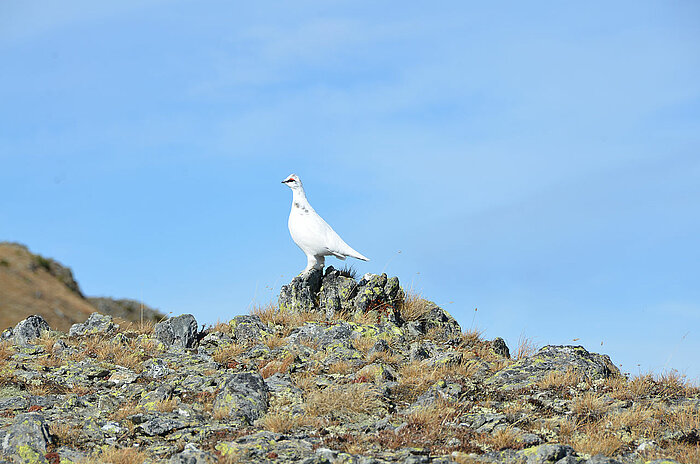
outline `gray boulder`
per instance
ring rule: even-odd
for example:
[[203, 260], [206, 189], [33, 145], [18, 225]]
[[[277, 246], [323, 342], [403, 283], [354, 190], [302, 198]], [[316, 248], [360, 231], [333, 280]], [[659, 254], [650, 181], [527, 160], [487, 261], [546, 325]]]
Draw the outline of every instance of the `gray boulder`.
[[263, 416], [267, 410], [269, 395], [268, 389], [261, 375], [254, 372], [244, 372], [240, 373], [236, 373], [227, 377], [215, 399], [213, 409], [226, 412], [232, 419], [237, 420], [246, 425], [252, 425], [255, 420]]
[[340, 271], [336, 270], [331, 266], [326, 269], [319, 293], [319, 303], [320, 307], [325, 309], [326, 319], [330, 320], [338, 313], [349, 313], [353, 311], [353, 299], [357, 296], [358, 284], [353, 278], [342, 275]]
[[563, 459], [568, 456], [574, 456], [575, 452], [574, 449], [567, 445], [551, 444], [545, 444], [534, 447], [525, 449], [517, 453], [520, 458], [525, 458], [528, 464], [538, 464], [555, 463]]
[[118, 328], [120, 326], [113, 324], [112, 317], [95, 312], [91, 314], [87, 320], [83, 323], [73, 324], [69, 331], [69, 336], [76, 336], [100, 334], [104, 334], [109, 333]]
[[197, 322], [193, 315], [189, 314], [178, 316], [156, 324], [155, 329], [155, 337], [165, 344], [166, 348], [174, 348], [178, 349], [187, 348], [192, 348], [197, 344], [198, 328]]
[[264, 335], [270, 334], [270, 331], [257, 315], [243, 315], [234, 317], [228, 324], [231, 328], [233, 337], [236, 342], [245, 344], [258, 343], [262, 340]]
[[404, 300], [404, 293], [399, 284], [398, 277], [389, 277], [384, 273], [380, 275], [376, 274], [367, 274], [359, 281], [357, 289], [357, 295], [353, 301], [354, 312], [361, 314], [369, 312], [376, 315], [377, 319], [377, 323], [384, 322], [391, 322], [398, 325], [403, 324], [398, 310], [399, 304]]
[[17, 324], [13, 330], [12, 335], [15, 343], [21, 345], [25, 345], [30, 341], [40, 337], [45, 332], [49, 331], [50, 327], [46, 321], [40, 315], [32, 315]]
[[310, 271], [293, 278], [290, 284], [282, 286], [278, 301], [278, 306], [280, 311], [299, 311], [301, 312], [313, 310], [318, 308], [317, 296], [320, 289], [323, 276], [323, 270], [314, 269]]
[[486, 379], [485, 384], [494, 385], [507, 390], [527, 387], [538, 382], [551, 372], [556, 371], [565, 372], [570, 368], [584, 377], [594, 380], [620, 375], [619, 371], [608, 356], [589, 352], [581, 346], [550, 346], [542, 347], [534, 356], [522, 359], [503, 369]]
[[39, 463], [46, 462], [45, 455], [47, 445], [51, 443], [49, 430], [43, 415], [36, 413], [25, 413], [17, 416], [8, 430], [2, 442], [2, 448], [6, 455], [15, 457], [20, 462], [35, 462]]
[[168, 464], [215, 464], [220, 461], [213, 454], [198, 450], [192, 444], [188, 444], [182, 452], [172, 456], [168, 462]]
[[491, 341], [491, 350], [496, 354], [501, 357], [510, 358], [510, 352], [508, 347], [503, 338], [498, 337]]

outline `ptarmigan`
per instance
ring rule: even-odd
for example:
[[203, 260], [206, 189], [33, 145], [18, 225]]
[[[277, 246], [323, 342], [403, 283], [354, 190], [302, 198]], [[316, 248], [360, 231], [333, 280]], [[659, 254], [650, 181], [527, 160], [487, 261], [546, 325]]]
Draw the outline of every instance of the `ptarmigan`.
[[307, 256], [307, 265], [303, 272], [304, 274], [312, 269], [323, 269], [325, 262], [325, 256], [334, 256], [342, 260], [351, 257], [366, 261], [370, 260], [345, 243], [342, 239], [316, 212], [311, 206], [308, 201], [301, 181], [296, 174], [291, 174], [283, 182], [293, 191], [293, 200], [288, 222], [289, 231], [293, 240]]

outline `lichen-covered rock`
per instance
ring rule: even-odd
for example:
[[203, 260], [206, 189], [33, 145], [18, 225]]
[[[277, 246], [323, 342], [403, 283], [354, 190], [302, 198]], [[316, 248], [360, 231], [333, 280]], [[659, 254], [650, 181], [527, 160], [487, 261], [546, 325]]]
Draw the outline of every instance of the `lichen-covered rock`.
[[574, 456], [575, 452], [574, 449], [567, 445], [553, 444], [545, 444], [534, 447], [525, 449], [519, 452], [518, 453], [519, 457], [526, 459], [527, 464], [540, 464], [555, 463], [569, 456]]
[[510, 352], [508, 347], [503, 338], [497, 337], [491, 341], [491, 348], [493, 352], [499, 356], [506, 358], [510, 358]]
[[2, 442], [2, 449], [5, 454], [12, 457], [20, 462], [42, 463], [47, 462], [44, 456], [47, 447], [51, 442], [49, 430], [44, 416], [38, 413], [27, 413], [16, 416], [12, 424], [9, 428]]
[[271, 334], [271, 332], [265, 324], [263, 324], [259, 317], [255, 315], [243, 315], [241, 316], [237, 316], [229, 322], [229, 326], [231, 327], [233, 338], [236, 342], [245, 344], [258, 343], [266, 336]]
[[353, 300], [357, 294], [358, 284], [353, 278], [342, 275], [340, 271], [336, 270], [330, 265], [324, 275], [319, 293], [319, 303], [320, 307], [325, 309], [326, 318], [330, 320], [339, 313], [349, 313], [353, 311]]
[[262, 377], [258, 373], [252, 372], [234, 373], [226, 378], [217, 395], [213, 405], [215, 410], [221, 411], [226, 415], [233, 419], [238, 420], [244, 424], [250, 425], [267, 411], [269, 394], [268, 389]]
[[155, 337], [159, 340], [164, 343], [167, 348], [183, 349], [184, 348], [194, 348], [197, 342], [198, 330], [197, 322], [193, 315], [189, 314], [178, 316], [156, 324], [155, 329]]
[[172, 456], [168, 462], [168, 464], [215, 464], [219, 461], [215, 455], [197, 449], [192, 444], [188, 444], [182, 452]]
[[169, 417], [165, 414], [158, 414], [156, 413], [149, 416], [147, 420], [137, 425], [137, 429], [144, 434], [150, 436], [158, 436], [163, 435], [182, 428], [186, 425], [181, 421], [175, 418]]
[[606, 378], [619, 375], [619, 371], [607, 355], [602, 355], [594, 353], [590, 353], [581, 346], [556, 346], [550, 345], [542, 348], [533, 356], [520, 360], [496, 373], [486, 380], [487, 384], [497, 385], [504, 389], [515, 389], [530, 386], [541, 380], [552, 371], [558, 371], [564, 373], [569, 369], [592, 380]]
[[118, 327], [118, 325], [113, 324], [112, 317], [95, 312], [91, 314], [87, 320], [83, 323], [73, 324], [69, 331], [69, 336], [78, 336], [110, 333]]
[[399, 304], [403, 301], [404, 295], [400, 287], [399, 282], [397, 277], [388, 278], [386, 274], [384, 273], [380, 275], [374, 274], [366, 274], [359, 282], [353, 304], [354, 311], [361, 314], [366, 313], [376, 314], [377, 322], [390, 322], [399, 325], [402, 323], [398, 309]]
[[32, 340], [40, 337], [45, 332], [49, 331], [50, 327], [46, 321], [40, 315], [32, 315], [17, 324], [12, 331], [12, 336], [15, 343], [19, 345], [25, 345]]
[[323, 270], [313, 269], [293, 278], [289, 285], [284, 285], [281, 289], [278, 301], [278, 306], [281, 311], [310, 311], [318, 308], [317, 295], [320, 289], [323, 276]]
[[455, 337], [461, 334], [461, 328], [457, 321], [446, 311], [431, 301], [426, 301], [427, 306], [425, 310], [417, 320], [411, 321], [410, 326], [414, 336], [419, 336], [431, 333], [438, 334], [444, 338]]

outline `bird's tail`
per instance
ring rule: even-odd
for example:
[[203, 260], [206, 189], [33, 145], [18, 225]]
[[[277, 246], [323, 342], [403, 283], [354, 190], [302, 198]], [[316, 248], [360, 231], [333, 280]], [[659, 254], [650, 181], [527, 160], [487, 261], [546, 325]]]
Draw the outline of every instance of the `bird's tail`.
[[351, 257], [365, 261], [369, 261], [369, 258], [366, 257], [355, 250], [353, 249], [351, 249], [352, 253], [347, 254], [347, 256]]

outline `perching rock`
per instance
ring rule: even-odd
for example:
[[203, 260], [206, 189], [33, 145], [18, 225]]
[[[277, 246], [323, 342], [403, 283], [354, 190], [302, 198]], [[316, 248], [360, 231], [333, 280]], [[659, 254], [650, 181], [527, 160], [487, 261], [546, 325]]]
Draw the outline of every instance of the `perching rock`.
[[619, 371], [608, 356], [589, 352], [581, 346], [556, 346], [550, 345], [542, 348], [533, 356], [520, 360], [496, 373], [486, 380], [486, 384], [493, 384], [509, 390], [530, 386], [541, 380], [551, 372], [556, 371], [563, 373], [570, 369], [586, 378], [594, 380], [620, 375]]
[[310, 311], [318, 308], [317, 295], [321, 287], [321, 283], [323, 276], [323, 270], [313, 269], [294, 278], [288, 285], [284, 285], [281, 289], [278, 301], [278, 306], [281, 311]]
[[195, 346], [197, 342], [198, 328], [197, 322], [193, 315], [189, 314], [185, 314], [177, 317], [171, 318], [155, 325], [155, 337], [161, 341], [169, 348], [191, 348]]
[[319, 294], [319, 303], [320, 307], [325, 309], [326, 317], [329, 321], [338, 313], [349, 313], [353, 311], [353, 300], [357, 294], [358, 284], [353, 278], [342, 275], [340, 271], [336, 270], [329, 265], [323, 278]]
[[46, 321], [40, 315], [32, 315], [17, 324], [13, 330], [12, 335], [16, 344], [21, 345], [25, 345], [30, 341], [40, 337], [45, 332], [50, 330], [50, 327]]
[[113, 324], [112, 317], [95, 312], [91, 314], [87, 320], [83, 323], [74, 324], [70, 329], [69, 334], [71, 336], [76, 336], [100, 334], [110, 333], [120, 326]]
[[240, 420], [243, 424], [250, 425], [267, 411], [268, 405], [268, 389], [262, 377], [258, 373], [250, 372], [234, 373], [226, 379], [214, 401], [214, 410], [222, 411], [231, 418]]
[[40, 463], [47, 462], [44, 457], [47, 445], [51, 443], [49, 430], [43, 415], [36, 413], [27, 413], [16, 416], [12, 424], [9, 428], [2, 442], [2, 449], [7, 455], [14, 456], [18, 462], [35, 462]]

